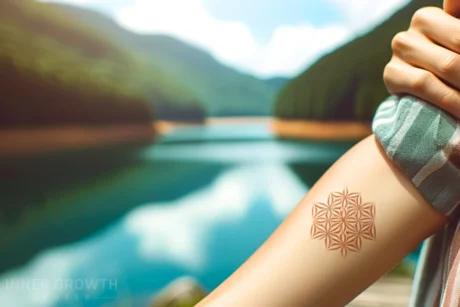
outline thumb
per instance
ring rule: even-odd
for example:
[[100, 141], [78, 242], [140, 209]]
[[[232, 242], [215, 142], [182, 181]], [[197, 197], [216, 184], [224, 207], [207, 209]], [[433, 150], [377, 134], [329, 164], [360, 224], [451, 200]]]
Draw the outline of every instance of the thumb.
[[444, 10], [449, 14], [456, 17], [460, 18], [460, 0], [444, 0]]

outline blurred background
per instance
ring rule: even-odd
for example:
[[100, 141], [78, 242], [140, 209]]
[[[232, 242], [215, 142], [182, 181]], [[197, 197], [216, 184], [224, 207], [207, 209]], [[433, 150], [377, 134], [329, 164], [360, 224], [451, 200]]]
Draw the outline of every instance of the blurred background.
[[[390, 39], [398, 32], [406, 29], [414, 12], [422, 6], [442, 4], [442, 0], [134, 0], [62, 0], [58, 1], [0, 0], [0, 306], [154, 306], [191, 307], [232, 273], [275, 229], [326, 169], [354, 144], [371, 133], [370, 124], [375, 108], [388, 95], [382, 80], [382, 70], [391, 57]], [[406, 306], [417, 253], [413, 254], [349, 306]]]

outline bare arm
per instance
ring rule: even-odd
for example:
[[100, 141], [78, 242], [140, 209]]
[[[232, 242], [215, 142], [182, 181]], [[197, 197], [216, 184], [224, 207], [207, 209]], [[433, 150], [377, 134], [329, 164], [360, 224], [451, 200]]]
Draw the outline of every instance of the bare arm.
[[446, 218], [431, 207], [386, 156], [373, 135], [353, 148], [334, 165], [317, 183], [295, 209], [258, 251], [230, 277], [203, 301], [197, 306], [313, 306], [344, 306], [365, 289], [394, 266], [423, 240], [432, 234], [446, 222]]

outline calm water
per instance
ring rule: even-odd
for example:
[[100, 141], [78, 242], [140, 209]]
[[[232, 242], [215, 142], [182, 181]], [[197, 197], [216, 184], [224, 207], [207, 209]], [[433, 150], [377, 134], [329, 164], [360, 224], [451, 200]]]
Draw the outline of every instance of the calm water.
[[185, 275], [195, 276], [207, 289], [213, 289], [245, 260], [270, 234], [293, 208], [323, 171], [352, 145], [348, 143], [337, 144], [280, 141], [273, 138], [264, 124], [199, 128], [177, 132], [147, 148], [133, 150], [121, 155], [122, 149], [112, 149], [100, 152], [81, 152], [3, 163], [5, 195], [3, 203], [7, 204], [6, 223], [2, 223], [0, 241], [1, 245], [0, 306], [118, 306], [145, 305], [156, 291], [176, 278]]

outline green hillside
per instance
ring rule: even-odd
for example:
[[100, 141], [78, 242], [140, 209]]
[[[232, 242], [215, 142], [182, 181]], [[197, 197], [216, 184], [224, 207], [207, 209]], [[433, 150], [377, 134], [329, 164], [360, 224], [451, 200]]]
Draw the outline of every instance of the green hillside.
[[286, 79], [278, 78], [265, 81], [239, 72], [223, 65], [218, 62], [210, 55], [203, 51], [168, 36], [156, 35], [139, 35], [122, 28], [109, 18], [99, 13], [71, 6], [60, 5], [61, 8], [78, 19], [99, 30], [126, 47], [130, 47], [133, 51], [143, 53], [153, 65], [158, 66], [192, 92], [204, 102], [209, 115], [216, 116], [261, 115], [268, 115], [272, 113], [273, 105], [276, 95]]
[[367, 34], [347, 44], [322, 58], [299, 76], [291, 81], [281, 92], [277, 100], [275, 110], [276, 116], [283, 118], [330, 120], [360, 120], [367, 121], [371, 119], [379, 103], [388, 95], [382, 79], [383, 71], [385, 66], [391, 58], [391, 41], [395, 34], [408, 28], [412, 16], [417, 9], [424, 6], [442, 6], [442, 0], [419, 0], [411, 2], [407, 7], [402, 9], [385, 22]]
[[71, 18], [56, 7], [28, 0], [1, 0], [0, 5], [0, 76], [1, 80], [0, 125], [6, 127], [19, 126], [91, 124], [90, 125], [149, 122], [153, 119], [153, 107], [157, 118], [174, 116], [183, 119], [203, 120], [204, 111], [192, 94], [142, 58], [126, 51], [82, 23]]

